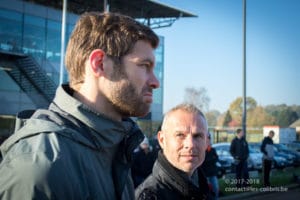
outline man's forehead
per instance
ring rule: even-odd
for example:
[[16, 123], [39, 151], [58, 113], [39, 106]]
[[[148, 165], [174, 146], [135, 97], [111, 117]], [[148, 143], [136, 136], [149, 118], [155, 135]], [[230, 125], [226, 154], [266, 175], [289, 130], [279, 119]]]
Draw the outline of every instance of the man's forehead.
[[188, 115], [190, 116], [188, 117], [181, 115], [173, 115], [168, 118], [168, 123], [172, 124], [173, 127], [174, 125], [179, 127], [190, 126], [198, 126], [200, 127], [204, 125], [205, 123], [205, 121], [203, 117], [199, 115], [195, 115], [196, 114], [192, 115]]
[[206, 128], [203, 124], [201, 125], [197, 124], [199, 125], [194, 126], [196, 125], [179, 125], [174, 127], [174, 131], [177, 132], [204, 132], [202, 131], [206, 129]]

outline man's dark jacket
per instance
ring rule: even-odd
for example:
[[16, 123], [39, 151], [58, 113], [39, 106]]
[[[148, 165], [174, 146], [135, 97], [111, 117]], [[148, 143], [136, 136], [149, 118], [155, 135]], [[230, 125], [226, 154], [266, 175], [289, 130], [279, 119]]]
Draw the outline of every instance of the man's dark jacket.
[[218, 160], [218, 156], [215, 149], [214, 148], [210, 146], [210, 147], [206, 149], [205, 159], [201, 166], [201, 168], [203, 171], [206, 177], [208, 177], [217, 176], [218, 172], [218, 169], [216, 164]]
[[247, 160], [249, 156], [249, 153], [248, 144], [244, 137], [240, 138], [236, 137], [232, 140], [230, 147], [230, 152], [234, 159], [238, 160], [243, 161]]
[[263, 154], [263, 158], [268, 160], [272, 160], [274, 156], [273, 142], [272, 138], [269, 137], [269, 136], [265, 136], [263, 140], [261, 146], [261, 151]]
[[135, 196], [137, 200], [173, 200], [204, 199], [209, 199], [209, 190], [206, 178], [205, 177], [201, 170], [197, 170], [198, 172], [198, 181], [199, 187], [193, 184], [186, 173], [172, 166], [167, 160], [161, 151], [158, 153], [158, 157], [154, 165], [152, 173], [135, 191]]

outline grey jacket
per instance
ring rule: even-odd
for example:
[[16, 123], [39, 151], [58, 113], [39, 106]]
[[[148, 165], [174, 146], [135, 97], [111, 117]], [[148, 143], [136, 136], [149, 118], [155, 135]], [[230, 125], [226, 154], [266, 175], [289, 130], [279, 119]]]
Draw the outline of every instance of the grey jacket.
[[272, 138], [271, 138], [267, 136], [263, 139], [261, 146], [261, 151], [263, 154], [263, 159], [272, 160], [273, 160], [274, 156], [274, 146]]
[[0, 199], [60, 199], [64, 200], [79, 199], [99, 199], [103, 200], [124, 199], [134, 199], [134, 191], [130, 173], [131, 154], [134, 149], [143, 139], [143, 134], [134, 122], [130, 119], [124, 120], [123, 123], [111, 120], [100, 114], [93, 112], [84, 105], [72, 97], [72, 90], [66, 85], [58, 88], [55, 98], [48, 110], [37, 110], [30, 119], [26, 120], [24, 126], [14, 133], [11, 137], [6, 140], [0, 148], [3, 155], [3, 159], [0, 165]]

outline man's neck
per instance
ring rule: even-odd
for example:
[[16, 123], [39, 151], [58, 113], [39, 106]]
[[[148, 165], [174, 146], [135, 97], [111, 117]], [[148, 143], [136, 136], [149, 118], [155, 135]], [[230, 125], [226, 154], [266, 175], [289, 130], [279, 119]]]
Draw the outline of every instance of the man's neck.
[[73, 95], [74, 99], [75, 98], [84, 104], [89, 107], [89, 109], [96, 113], [100, 113], [100, 114], [117, 121], [122, 121], [122, 117], [116, 112], [111, 109], [108, 109], [112, 106], [105, 106], [107, 101], [93, 100], [87, 99], [86, 95], [83, 94], [79, 91], [75, 91]]

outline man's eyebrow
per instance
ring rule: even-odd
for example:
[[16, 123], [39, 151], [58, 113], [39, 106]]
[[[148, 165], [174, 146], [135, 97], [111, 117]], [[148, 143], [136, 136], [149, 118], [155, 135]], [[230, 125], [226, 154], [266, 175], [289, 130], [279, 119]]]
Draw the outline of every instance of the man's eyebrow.
[[205, 135], [205, 133], [201, 131], [199, 132], [195, 132], [191, 134], [196, 134]]
[[155, 61], [149, 58], [137, 58], [137, 60], [135, 61], [140, 62], [149, 62], [151, 64], [155, 63], [153, 62]]
[[178, 129], [174, 131], [176, 132], [175, 133], [181, 132], [181, 133], [185, 131], [183, 130]]

